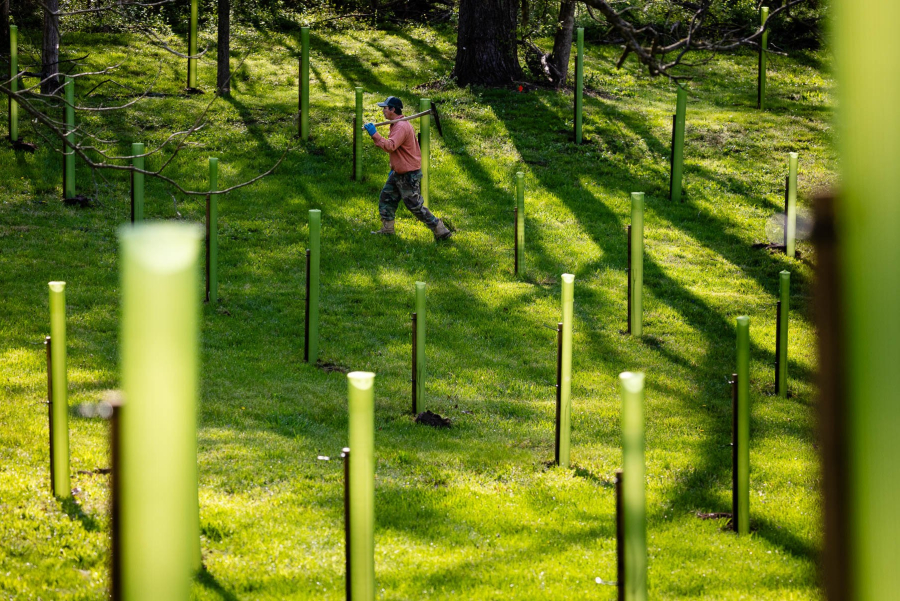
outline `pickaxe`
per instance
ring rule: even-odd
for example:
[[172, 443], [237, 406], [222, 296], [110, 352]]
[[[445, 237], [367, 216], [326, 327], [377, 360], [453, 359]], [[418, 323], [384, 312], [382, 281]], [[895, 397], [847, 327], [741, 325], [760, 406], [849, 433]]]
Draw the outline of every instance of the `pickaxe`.
[[399, 119], [380, 122], [374, 124], [376, 127], [390, 124], [402, 121], [407, 121], [421, 117], [425, 115], [432, 115], [434, 118], [434, 122], [440, 136], [443, 137], [443, 135], [440, 118], [435, 103], [431, 100], [431, 108], [428, 110], [414, 114], [409, 116], [405, 116]]

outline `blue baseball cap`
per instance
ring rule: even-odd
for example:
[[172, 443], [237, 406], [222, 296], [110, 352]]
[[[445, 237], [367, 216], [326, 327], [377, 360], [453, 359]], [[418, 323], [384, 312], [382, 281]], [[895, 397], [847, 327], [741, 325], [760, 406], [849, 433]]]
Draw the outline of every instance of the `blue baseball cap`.
[[403, 107], [402, 101], [398, 98], [394, 96], [390, 96], [383, 102], [379, 102], [376, 106], [383, 107], [390, 107], [395, 109], [398, 111], [402, 111]]

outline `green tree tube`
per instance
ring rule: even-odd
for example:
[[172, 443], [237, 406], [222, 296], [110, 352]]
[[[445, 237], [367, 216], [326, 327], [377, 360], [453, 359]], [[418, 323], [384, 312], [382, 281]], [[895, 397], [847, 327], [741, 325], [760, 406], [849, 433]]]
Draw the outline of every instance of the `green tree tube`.
[[583, 61], [584, 49], [584, 28], [579, 27], [576, 31], [577, 35], [576, 71], [575, 102], [575, 123], [574, 140], [576, 144], [581, 144], [583, 140], [583, 81], [584, 65]]
[[[758, 71], [758, 109], [765, 109], [766, 81], [767, 59], [767, 51], [768, 29], [762, 33], [760, 44]], [[769, 8], [765, 6], [760, 7], [761, 25], [765, 26], [769, 13]]]
[[300, 136], [302, 141], [307, 141], [309, 137], [309, 54], [310, 47], [309, 34], [309, 27], [301, 27], [301, 62], [300, 85]]
[[517, 195], [516, 202], [517, 209], [516, 213], [517, 225], [516, 230], [517, 241], [516, 254], [518, 273], [524, 272], [525, 260], [525, 176], [524, 172], [516, 172], [516, 189]]
[[[430, 176], [430, 115], [423, 115], [420, 119], [420, 134], [421, 168], [422, 175], [421, 186], [421, 193], [424, 204], [427, 208], [429, 202]], [[420, 112], [429, 110], [431, 105], [430, 99], [423, 97], [420, 101]]]
[[355, 99], [356, 129], [354, 137], [354, 163], [355, 167], [354, 180], [361, 181], [363, 176], [362, 153], [362, 140], [361, 129], [365, 122], [363, 120], [363, 87], [355, 87]]
[[680, 201], [682, 197], [683, 185], [684, 147], [686, 123], [686, 111], [687, 93], [686, 88], [677, 83], [676, 111], [673, 137], [672, 176], [671, 201], [676, 202]]
[[737, 317], [737, 367], [736, 372], [738, 376], [737, 418], [738, 422], [737, 429], [738, 456], [737, 463], [738, 474], [737, 479], [737, 500], [738, 504], [737, 529], [738, 534], [749, 534], [749, 474], [750, 470], [749, 437], [750, 408], [749, 404], [750, 378], [750, 319], [746, 316]]
[[122, 588], [124, 601], [187, 601], [190, 597], [192, 573], [199, 563], [199, 540], [196, 420], [198, 392], [198, 263], [202, 232], [199, 227], [177, 223], [153, 223], [120, 228], [122, 308], [121, 323], [121, 382], [126, 401], [121, 410], [121, 507]]
[[900, 113], [884, 109], [900, 100], [900, 39], [895, 30], [900, 18], [900, 4], [894, 0], [836, 0], [832, 22], [838, 98], [837, 140], [842, 177], [838, 202], [838, 252], [843, 269], [840, 273], [844, 344], [841, 350], [845, 392], [848, 481], [838, 484], [847, 491], [849, 510], [839, 517], [848, 522], [850, 583], [849, 599], [868, 601], [883, 599], [900, 589], [900, 545], [900, 521], [894, 518], [900, 498], [900, 405], [897, 401], [897, 367], [900, 363], [900, 315], [895, 304], [900, 293], [900, 270], [895, 259], [900, 255], [900, 150]]
[[51, 435], [53, 447], [54, 478], [52, 484], [53, 494], [59, 498], [70, 497], [69, 440], [67, 418], [68, 419], [66, 333], [66, 319], [65, 282], [56, 281], [49, 283], [49, 297], [51, 336], [52, 415], [53, 431]]
[[644, 383], [645, 377], [643, 373], [624, 372], [619, 375], [622, 404], [623, 496], [624, 559], [625, 563], [625, 586], [624, 597], [626, 601], [646, 601], [647, 594], [646, 502], [645, 498], [644, 419]]
[[349, 478], [350, 496], [350, 516], [351, 566], [350, 583], [352, 599], [356, 601], [374, 601], [375, 595], [374, 548], [374, 372], [352, 372], [348, 374], [349, 390], [349, 445], [352, 455]]
[[[75, 127], [74, 106], [74, 79], [70, 76], [65, 76], [65, 103], [66, 139], [69, 144], [74, 145], [74, 131]], [[74, 150], [66, 144], [64, 156], [64, 198], [74, 198], [76, 193], [75, 190], [75, 155]]]
[[[133, 197], [132, 212], [132, 222], [141, 222], [144, 218], [145, 180], [145, 174], [134, 171], [132, 174], [132, 191]], [[133, 169], [145, 170], [145, 157], [136, 155], [143, 155], [145, 152], [145, 147], [143, 143], [133, 143], [131, 152], [134, 157], [132, 160]]]
[[417, 406], [420, 408], [424, 407], [425, 397], [425, 387], [426, 371], [425, 362], [426, 312], [426, 283], [422, 282], [415, 282], [415, 304], [417, 317], [416, 322], [416, 384]]
[[643, 216], [644, 192], [635, 192], [630, 195], [632, 199], [631, 212], [631, 270], [629, 275], [632, 284], [631, 333], [635, 336], [642, 337], [642, 295], [643, 273]]
[[[188, 53], [190, 57], [195, 57], [198, 52], [198, 0], [191, 0], [189, 41], [189, 48]], [[187, 85], [188, 89], [195, 89], [197, 86], [197, 58], [188, 58], [188, 78]]]
[[[14, 25], [10, 25], [9, 31], [10, 35], [10, 89], [14, 92], [18, 92], [18, 54], [17, 50], [18, 28]], [[18, 131], [18, 103], [11, 96], [9, 99], [9, 134], [11, 143], [19, 140]]]
[[318, 361], [319, 342], [320, 284], [321, 209], [310, 209], [309, 215], [310, 273], [310, 300], [309, 305], [310, 309], [309, 324], [310, 329], [309, 336], [309, 363], [314, 364]]
[[780, 314], [777, 316], [780, 323], [779, 333], [780, 337], [777, 341], [780, 357], [778, 378], [779, 386], [779, 395], [784, 398], [787, 398], [788, 388], [787, 384], [788, 372], [788, 341], [790, 290], [790, 271], [781, 271], [779, 280], [780, 286]]
[[[208, 242], [209, 246], [209, 297], [208, 299], [210, 303], [217, 303], [218, 297], [218, 271], [217, 267], [218, 261], [218, 240], [217, 235], [218, 223], [218, 194], [210, 194], [209, 201], [209, 217], [208, 234], [209, 238]], [[210, 191], [214, 192], [218, 191], [218, 158], [212, 157], [209, 160]]]
[[797, 193], [798, 153], [792, 151], [789, 155], [789, 171], [787, 197], [787, 203], [785, 220], [786, 238], [786, 255], [792, 258], [796, 255], [796, 217]]
[[571, 433], [571, 423], [572, 403], [571, 399], [574, 301], [574, 282], [575, 276], [571, 274], [562, 274], [561, 308], [562, 312], [562, 344], [560, 394], [560, 408], [559, 465], [565, 468], [570, 467]]

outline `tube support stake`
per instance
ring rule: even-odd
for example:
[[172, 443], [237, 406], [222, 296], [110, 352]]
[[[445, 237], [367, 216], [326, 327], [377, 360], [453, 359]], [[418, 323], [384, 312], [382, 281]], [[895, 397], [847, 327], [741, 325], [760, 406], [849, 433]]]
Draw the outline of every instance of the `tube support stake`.
[[351, 572], [350, 581], [352, 598], [356, 601], [375, 601], [374, 560], [374, 372], [352, 372], [347, 375], [349, 387], [349, 447], [352, 451], [353, 459], [349, 467], [350, 499]]
[[635, 192], [631, 194], [632, 202], [631, 206], [630, 269], [629, 275], [631, 287], [631, 316], [630, 333], [638, 337], [642, 337], [642, 296], [643, 274], [643, 218], [644, 192]]
[[418, 355], [417, 348], [418, 329], [417, 326], [417, 313], [411, 313], [412, 331], [411, 329], [412, 351], [411, 355], [412, 371], [411, 381], [412, 387], [411, 393], [412, 399], [412, 413], [414, 416], [418, 414], [417, 391], [418, 393], [417, 368], [417, 359]]
[[744, 535], [749, 533], [749, 508], [750, 500], [749, 489], [750, 457], [749, 451], [750, 421], [749, 377], [750, 365], [750, 317], [743, 316], [737, 318], [737, 467], [737, 507], [738, 513], [736, 517], [738, 534]]
[[557, 465], [560, 465], [561, 416], [562, 407], [561, 403], [562, 379], [562, 339], [563, 325], [560, 321], [557, 325], [557, 355], [556, 384], [556, 400], [555, 423], [554, 460]]
[[52, 433], [53, 493], [56, 497], [63, 498], [70, 497], [70, 481], [69, 452], [67, 382], [66, 313], [65, 282], [55, 281], [49, 283], [49, 294], [51, 335], [50, 336], [52, 387]]
[[624, 568], [625, 600], [630, 601], [646, 601], [646, 578], [647, 568], [644, 433], [644, 373], [623, 372], [619, 377], [620, 381], [622, 406], [622, 423], [623, 473], [629, 474], [622, 484], [624, 516]]
[[[217, 234], [218, 228], [218, 195], [210, 193], [207, 197], [207, 229], [206, 233], [207, 247], [207, 291], [206, 300], [214, 305], [218, 300], [218, 238]], [[210, 192], [216, 192], [218, 188], [218, 158], [210, 157], [209, 164]]]
[[[760, 44], [758, 67], [758, 109], [765, 110], [766, 81], [767, 59], [767, 51], [768, 29], [762, 33]], [[766, 27], [770, 8], [766, 6], [760, 8], [761, 25]]]
[[562, 343], [560, 367], [561, 375], [559, 393], [560, 397], [559, 456], [559, 465], [566, 468], [570, 466], [571, 414], [572, 410], [571, 392], [572, 372], [573, 334], [574, 300], [574, 282], [575, 276], [571, 274], [562, 274], [562, 303]]
[[788, 257], [794, 258], [796, 253], [796, 217], [797, 193], [798, 153], [792, 151], [789, 155], [789, 168], [786, 211], [786, 219], [785, 226], [786, 240], [785, 242], [786, 248], [785, 252]]
[[[141, 222], [144, 218], [145, 182], [145, 174], [131, 171], [131, 223]], [[145, 157], [136, 155], [143, 155], [145, 152], [145, 144], [136, 142], [132, 144], [131, 152], [133, 157], [131, 166], [135, 169], [145, 170]]]
[[199, 326], [198, 267], [202, 231], [199, 227], [177, 223], [157, 223], [123, 227], [119, 230], [122, 300], [120, 353], [122, 381], [125, 403], [121, 409], [121, 504], [122, 596], [129, 601], [187, 600], [190, 596], [192, 574], [200, 568], [200, 549], [196, 417], [199, 392], [198, 350]]
[[684, 148], [686, 121], [686, 113], [687, 89], [677, 83], [677, 92], [676, 111], [674, 123], [673, 146], [671, 172], [671, 193], [670, 200], [674, 202], [682, 201], [683, 189]]
[[424, 407], [425, 395], [426, 365], [425, 343], [426, 345], [426, 284], [423, 282], [415, 282], [416, 334], [416, 395], [417, 407]]
[[525, 265], [525, 174], [522, 172], [516, 172], [516, 209], [515, 214], [516, 228], [515, 251], [515, 269], [516, 275], [524, 271]]
[[740, 452], [740, 447], [738, 437], [738, 376], [736, 373], [731, 376], [732, 396], [732, 522], [731, 524], [733, 531], [738, 532], [739, 514], [738, 490], [739, 492], [738, 477], [739, 472], [738, 465], [738, 459]]

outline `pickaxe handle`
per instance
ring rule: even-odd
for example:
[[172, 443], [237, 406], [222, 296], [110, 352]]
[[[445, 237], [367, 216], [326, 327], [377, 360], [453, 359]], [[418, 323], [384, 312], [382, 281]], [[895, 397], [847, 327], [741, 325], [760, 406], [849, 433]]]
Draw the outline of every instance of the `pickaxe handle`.
[[379, 122], [374, 124], [376, 127], [390, 124], [403, 121], [407, 121], [421, 117], [421, 116], [433, 114], [433, 110], [429, 108], [429, 110], [417, 113], [409, 116], [405, 116], [399, 119]]

